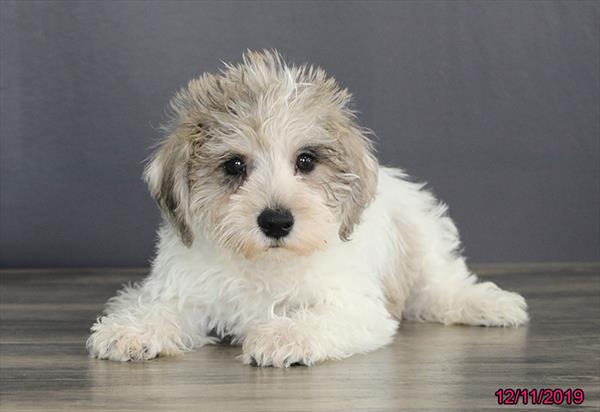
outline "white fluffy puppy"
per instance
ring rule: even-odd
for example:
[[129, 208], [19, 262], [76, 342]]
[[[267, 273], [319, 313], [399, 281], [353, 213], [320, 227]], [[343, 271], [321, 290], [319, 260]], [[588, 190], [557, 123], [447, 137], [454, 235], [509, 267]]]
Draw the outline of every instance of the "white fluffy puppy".
[[105, 313], [93, 326], [86, 346], [93, 357], [118, 361], [139, 360], [182, 353], [228, 336], [243, 345], [241, 359], [246, 363], [284, 367], [297, 363], [308, 365], [329, 359], [339, 359], [376, 349], [391, 342], [401, 318], [450, 324], [517, 326], [528, 320], [524, 299], [489, 282], [478, 283], [460, 255], [457, 230], [441, 204], [419, 184], [408, 182], [401, 170], [379, 167], [370, 142], [349, 106], [351, 95], [318, 67], [287, 65], [276, 51], [246, 52], [240, 65], [227, 65], [220, 74], [206, 74], [192, 81], [170, 102], [175, 115], [166, 127], [166, 136], [147, 166], [144, 177], [165, 218], [159, 233], [158, 251], [149, 276], [140, 284], [126, 288], [108, 302]]

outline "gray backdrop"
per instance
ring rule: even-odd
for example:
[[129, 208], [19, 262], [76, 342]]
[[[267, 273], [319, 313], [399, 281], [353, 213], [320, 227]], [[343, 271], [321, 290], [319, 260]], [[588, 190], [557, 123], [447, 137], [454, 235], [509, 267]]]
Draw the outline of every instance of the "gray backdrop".
[[1, 2], [1, 96], [0, 265], [4, 267], [145, 265], [151, 257], [159, 215], [142, 182], [142, 162], [155, 138], [169, 97], [186, 81], [202, 72], [218, 70], [221, 61], [236, 61], [244, 49], [277, 48], [292, 61], [318, 63], [354, 92], [362, 123], [376, 132], [381, 162], [402, 167], [418, 178], [429, 182], [437, 195], [450, 204], [450, 211], [461, 231], [467, 256], [475, 262], [599, 260], [600, 151], [599, 134], [599, 2], [282, 2]]

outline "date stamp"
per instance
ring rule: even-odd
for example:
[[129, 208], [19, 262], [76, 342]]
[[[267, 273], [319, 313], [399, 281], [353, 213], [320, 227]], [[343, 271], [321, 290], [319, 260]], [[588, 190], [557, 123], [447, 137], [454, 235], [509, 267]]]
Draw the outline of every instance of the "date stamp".
[[535, 389], [519, 388], [515, 389], [511, 388], [499, 388], [495, 393], [498, 405], [516, 405], [520, 404], [525, 405], [529, 404], [536, 405], [579, 405], [583, 404], [585, 397], [584, 391], [579, 388], [570, 388], [566, 389], [554, 388], [539, 388]]

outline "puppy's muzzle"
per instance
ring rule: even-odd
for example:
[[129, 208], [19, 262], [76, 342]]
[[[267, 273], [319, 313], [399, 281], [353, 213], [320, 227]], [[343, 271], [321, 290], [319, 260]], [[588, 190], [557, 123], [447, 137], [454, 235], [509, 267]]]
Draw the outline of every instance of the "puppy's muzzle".
[[265, 208], [257, 218], [257, 222], [261, 230], [267, 237], [277, 239], [287, 236], [291, 231], [294, 224], [294, 219], [292, 214], [289, 209], [281, 208], [272, 209], [270, 208]]

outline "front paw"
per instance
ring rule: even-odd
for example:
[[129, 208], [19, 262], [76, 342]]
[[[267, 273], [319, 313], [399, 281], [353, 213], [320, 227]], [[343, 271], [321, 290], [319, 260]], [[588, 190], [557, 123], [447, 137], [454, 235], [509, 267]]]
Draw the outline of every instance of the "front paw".
[[108, 316], [105, 316], [98, 320], [91, 328], [92, 333], [86, 342], [86, 346], [91, 356], [100, 359], [106, 359], [114, 361], [139, 361], [152, 359], [156, 357], [160, 354], [166, 354], [163, 346], [155, 334], [146, 332], [137, 325], [128, 325]]
[[244, 340], [241, 358], [245, 364], [253, 364], [264, 367], [268, 366], [281, 367], [288, 367], [295, 364], [302, 364], [308, 366], [325, 359], [319, 355], [315, 347], [312, 343], [315, 337], [310, 335], [307, 331], [300, 331], [298, 327], [290, 320], [281, 320], [261, 325], [249, 332]]

